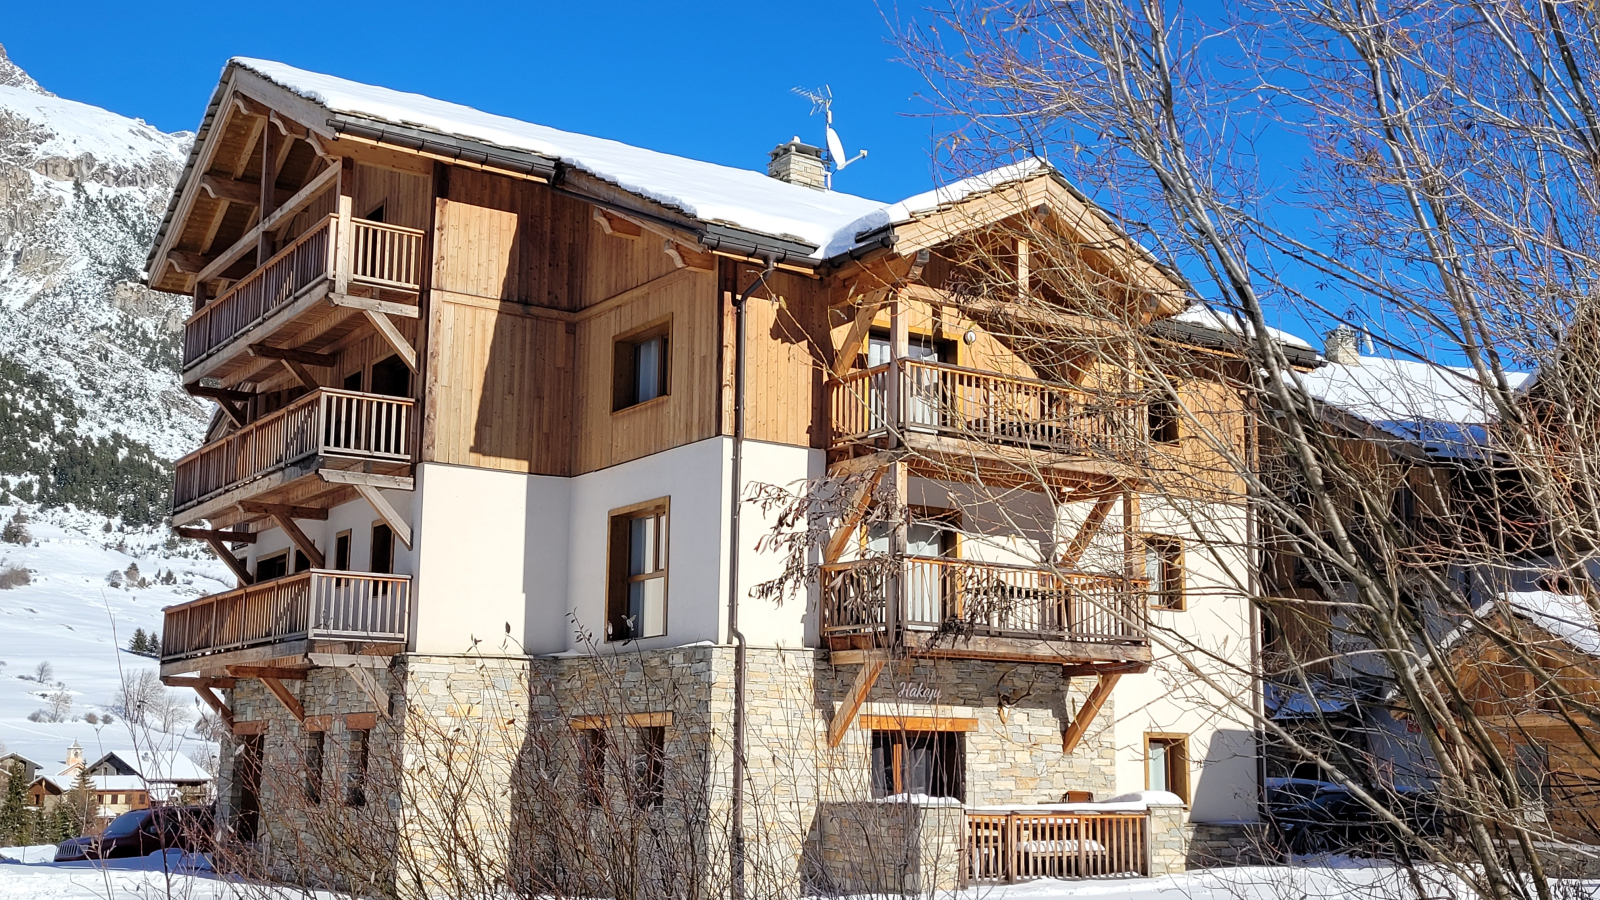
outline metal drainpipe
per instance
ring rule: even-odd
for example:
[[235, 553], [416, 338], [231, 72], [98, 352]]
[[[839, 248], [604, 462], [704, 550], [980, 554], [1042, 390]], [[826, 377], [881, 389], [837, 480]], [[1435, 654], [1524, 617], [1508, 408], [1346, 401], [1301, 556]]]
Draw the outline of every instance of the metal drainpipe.
[[763, 286], [775, 268], [776, 258], [770, 254], [765, 256], [766, 266], [761, 275], [735, 301], [736, 333], [734, 392], [734, 427], [731, 467], [732, 495], [731, 506], [728, 617], [730, 640], [735, 647], [732, 795], [730, 851], [731, 891], [734, 900], [745, 897], [744, 883], [745, 869], [744, 801], [745, 757], [746, 641], [739, 627], [739, 572], [742, 493], [742, 448], [745, 430], [746, 334], [746, 303], [753, 292]]

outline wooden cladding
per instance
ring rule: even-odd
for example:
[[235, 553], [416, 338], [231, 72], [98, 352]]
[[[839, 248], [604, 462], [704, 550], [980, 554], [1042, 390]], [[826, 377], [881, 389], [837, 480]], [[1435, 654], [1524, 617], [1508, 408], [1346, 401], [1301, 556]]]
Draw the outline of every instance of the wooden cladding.
[[[957, 559], [907, 557], [899, 567], [889, 560], [873, 559], [823, 566], [821, 570], [823, 636], [886, 635], [897, 621], [901, 628], [928, 630], [951, 629], [959, 634], [1032, 638], [1108, 644], [1144, 644], [1147, 640], [1144, 582], [1103, 574], [1055, 573], [1046, 570]], [[893, 597], [897, 585], [900, 597]]]
[[284, 407], [178, 460], [175, 465], [174, 510], [187, 508], [215, 494], [316, 455], [399, 461], [410, 460], [411, 399], [358, 393], [333, 389], [323, 389], [309, 393]]
[[322, 570], [312, 570], [202, 598], [165, 609], [162, 636], [162, 661], [167, 662], [295, 640], [355, 640], [404, 644], [409, 634], [411, 577]]
[[967, 814], [966, 875], [969, 880], [1011, 882], [1039, 878], [1101, 878], [1115, 876], [1147, 876], [1150, 871], [1150, 847], [1148, 843], [1147, 813], [1105, 813], [1062, 811], [1026, 811]]

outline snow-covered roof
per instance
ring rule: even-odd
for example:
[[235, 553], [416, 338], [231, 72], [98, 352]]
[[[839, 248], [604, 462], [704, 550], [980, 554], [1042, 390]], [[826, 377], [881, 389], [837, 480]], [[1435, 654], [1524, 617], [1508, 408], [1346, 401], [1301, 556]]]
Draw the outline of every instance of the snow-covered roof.
[[[1175, 316], [1171, 317], [1170, 321], [1188, 324], [1209, 330], [1221, 332], [1236, 336], [1247, 336], [1251, 334], [1251, 325], [1235, 316], [1221, 314], [1205, 303], [1196, 303]], [[1269, 336], [1285, 347], [1314, 352], [1314, 348], [1304, 340], [1286, 331], [1280, 330], [1269, 326], [1266, 331]]]
[[[95, 790], [103, 792], [127, 792], [147, 790], [146, 782], [138, 776], [111, 775], [91, 776], [90, 780]], [[58, 774], [54, 775], [40, 775], [36, 780], [46, 781], [65, 792], [71, 790], [76, 783], [76, 774]]]
[[[1498, 596], [1520, 616], [1560, 639], [1575, 649], [1588, 655], [1600, 657], [1600, 630], [1596, 626], [1594, 616], [1585, 600], [1578, 596], [1537, 590], [1503, 593]], [[1486, 604], [1478, 610], [1480, 615], [1494, 612], [1495, 604]]]
[[[1469, 453], [1486, 442], [1485, 426], [1497, 417], [1490, 396], [1480, 388], [1474, 370], [1417, 361], [1362, 355], [1359, 365], [1331, 363], [1301, 377], [1309, 395], [1375, 426], [1400, 439], [1420, 443], [1431, 454], [1448, 456]], [[1525, 373], [1508, 373], [1508, 385], [1515, 391], [1530, 377]]]
[[96, 768], [113, 756], [122, 763], [122, 767], [130, 769], [149, 782], [204, 782], [212, 780], [211, 776], [190, 758], [177, 751], [146, 751], [136, 754], [126, 750], [109, 752], [89, 765], [90, 770]]
[[823, 259], [849, 251], [857, 244], [857, 235], [912, 220], [918, 215], [976, 194], [1050, 171], [1047, 163], [1034, 159], [1003, 167], [892, 204], [835, 191], [823, 191], [784, 182], [760, 172], [691, 159], [531, 123], [416, 94], [361, 83], [266, 60], [237, 57], [230, 62], [332, 112], [414, 128], [550, 158], [704, 222], [797, 241], [815, 247], [812, 258]]

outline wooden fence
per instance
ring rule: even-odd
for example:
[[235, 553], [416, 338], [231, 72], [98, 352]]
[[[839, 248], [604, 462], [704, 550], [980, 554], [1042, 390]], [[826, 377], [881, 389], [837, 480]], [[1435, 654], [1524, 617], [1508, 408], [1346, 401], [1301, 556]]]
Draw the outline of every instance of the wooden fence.
[[892, 560], [877, 558], [821, 567], [823, 635], [876, 633], [888, 630], [887, 602], [899, 581], [899, 620], [903, 627], [918, 630], [948, 630], [975, 635], [1033, 637], [1104, 643], [1144, 643], [1147, 602], [1144, 580], [1094, 573], [1057, 573], [1042, 569], [946, 558], [906, 557], [898, 570]]
[[325, 388], [309, 393], [284, 407], [176, 461], [173, 508], [179, 511], [220, 491], [232, 488], [297, 461], [319, 455], [379, 460], [410, 461], [412, 399]]
[[300, 639], [351, 640], [403, 643], [408, 639], [411, 599], [411, 576], [320, 570], [310, 570], [165, 608], [161, 658], [164, 662]]
[[[1125, 397], [1099, 394], [1065, 385], [937, 363], [900, 359], [896, 378], [896, 363], [877, 365], [828, 382], [833, 447], [872, 439], [890, 432], [927, 432], [987, 443], [1013, 445], [1079, 454], [1102, 454], [1121, 460], [1134, 459], [1142, 442], [1144, 405]], [[889, 390], [897, 391], [898, 421], [890, 422]]]
[[[329, 215], [192, 315], [185, 324], [183, 365], [187, 368], [309, 292], [319, 283], [336, 278], [337, 244], [340, 237], [337, 216]], [[382, 223], [354, 219], [351, 230], [351, 282], [383, 289], [415, 292], [419, 289], [423, 231]]]
[[1039, 878], [1093, 878], [1149, 876], [1150, 870], [1150, 850], [1147, 814], [1037, 811], [967, 813], [966, 877], [970, 881], [992, 881], [1011, 882]]

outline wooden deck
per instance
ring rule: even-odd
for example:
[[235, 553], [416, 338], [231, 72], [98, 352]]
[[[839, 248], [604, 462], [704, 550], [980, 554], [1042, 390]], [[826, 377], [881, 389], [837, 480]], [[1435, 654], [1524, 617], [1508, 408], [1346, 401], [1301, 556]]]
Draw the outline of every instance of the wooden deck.
[[307, 652], [319, 642], [391, 645], [399, 653], [410, 639], [411, 576], [323, 570], [311, 570], [205, 597], [164, 609], [161, 658], [163, 675], [229, 662], [259, 661]]
[[[1030, 660], [1047, 659], [1091, 663], [1140, 664], [1149, 662], [1146, 585], [1142, 580], [1095, 573], [1056, 573], [1041, 569], [957, 559], [910, 557], [899, 567], [882, 558], [822, 566], [822, 637], [831, 650], [866, 650], [897, 643], [916, 656]], [[899, 599], [893, 611], [888, 600], [898, 593]]]

